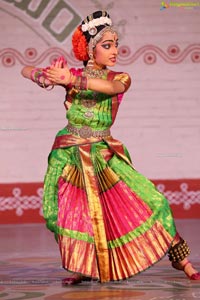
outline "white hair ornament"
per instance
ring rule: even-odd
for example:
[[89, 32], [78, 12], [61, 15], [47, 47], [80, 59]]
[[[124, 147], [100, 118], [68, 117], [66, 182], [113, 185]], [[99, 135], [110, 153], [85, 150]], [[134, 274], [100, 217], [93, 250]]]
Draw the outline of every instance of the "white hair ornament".
[[105, 25], [106, 24], [110, 26], [112, 25], [112, 22], [110, 18], [106, 17], [101, 17], [99, 18], [90, 20], [89, 23], [87, 20], [85, 24], [82, 24], [81, 28], [83, 32], [84, 32], [88, 31], [91, 36], [93, 36], [97, 33], [97, 29], [96, 27], [101, 25]]

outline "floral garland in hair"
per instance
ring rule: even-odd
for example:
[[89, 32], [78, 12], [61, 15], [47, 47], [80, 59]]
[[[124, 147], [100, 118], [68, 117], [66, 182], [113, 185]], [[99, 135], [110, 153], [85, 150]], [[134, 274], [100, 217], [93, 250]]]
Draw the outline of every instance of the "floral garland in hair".
[[74, 33], [72, 37], [72, 40], [73, 50], [76, 58], [81, 61], [88, 61], [89, 59], [88, 53], [87, 51], [87, 47], [88, 45], [85, 37], [81, 29], [81, 26], [78, 26]]
[[87, 23], [82, 24], [82, 27], [81, 28], [83, 32], [89, 31], [91, 29], [97, 26], [103, 25], [107, 24], [111, 26], [112, 24], [112, 22], [110, 18], [106, 17], [99, 17], [101, 18], [93, 19]]

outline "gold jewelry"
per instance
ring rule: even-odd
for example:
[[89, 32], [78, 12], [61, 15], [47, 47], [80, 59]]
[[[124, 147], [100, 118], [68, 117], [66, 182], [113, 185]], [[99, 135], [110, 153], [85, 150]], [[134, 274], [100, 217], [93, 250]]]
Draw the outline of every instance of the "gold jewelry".
[[76, 90], [87, 90], [87, 77], [85, 76], [80, 75], [82, 76], [75, 76], [75, 80], [73, 84]]
[[104, 33], [109, 31], [110, 32], [113, 34], [115, 33], [117, 34], [116, 28], [115, 30], [112, 26], [106, 26], [100, 31], [92, 38], [90, 40], [92, 39], [92, 45], [94, 49], [96, 45], [99, 41], [100, 41], [104, 34]]
[[94, 64], [94, 60], [93, 49], [94, 48], [93, 43], [93, 38], [91, 38], [88, 45], [88, 51], [89, 59], [87, 63], [87, 67], [89, 68], [93, 68]]
[[87, 67], [92, 69], [94, 65], [94, 60], [93, 53], [91, 52], [89, 52], [89, 59], [87, 63]]
[[82, 105], [86, 108], [88, 109], [84, 112], [84, 116], [88, 119], [90, 119], [94, 117], [94, 113], [93, 108], [96, 106], [97, 100], [93, 99], [94, 100], [90, 99], [82, 99], [81, 101], [81, 105]]
[[77, 135], [83, 138], [89, 138], [93, 137], [98, 138], [104, 138], [110, 136], [110, 128], [104, 130], [100, 130], [96, 131], [92, 129], [92, 128], [88, 126], [84, 126], [80, 128], [78, 128], [69, 123], [68, 124], [66, 127], [69, 132], [75, 135]]
[[95, 106], [97, 102], [97, 100], [93, 99], [94, 100], [86, 99], [82, 99], [81, 102], [82, 105], [87, 108], [90, 108]]
[[36, 72], [35, 75], [35, 82], [41, 87], [47, 90], [48, 91], [53, 89], [54, 88], [54, 84], [46, 84], [45, 81], [46, 78], [44, 72], [43, 74], [43, 70], [41, 73]]
[[83, 76], [85, 76], [89, 78], [101, 78], [105, 76], [106, 74], [107, 76], [107, 69], [94, 69], [86, 67], [87, 68], [84, 68], [83, 72]]

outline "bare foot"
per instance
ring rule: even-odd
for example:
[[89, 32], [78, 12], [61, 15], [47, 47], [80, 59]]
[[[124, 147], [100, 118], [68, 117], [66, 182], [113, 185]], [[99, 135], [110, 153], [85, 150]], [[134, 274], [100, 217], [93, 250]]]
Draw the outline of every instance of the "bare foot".
[[187, 258], [185, 258], [185, 259], [178, 263], [177, 262], [173, 262], [172, 265], [175, 269], [184, 271], [184, 272], [187, 276], [189, 278], [193, 280], [200, 280], [200, 273], [198, 273], [198, 272], [193, 266]]
[[81, 283], [82, 279], [82, 276], [76, 273], [72, 273], [70, 276], [63, 279], [62, 282], [63, 285], [74, 285], [80, 283]]

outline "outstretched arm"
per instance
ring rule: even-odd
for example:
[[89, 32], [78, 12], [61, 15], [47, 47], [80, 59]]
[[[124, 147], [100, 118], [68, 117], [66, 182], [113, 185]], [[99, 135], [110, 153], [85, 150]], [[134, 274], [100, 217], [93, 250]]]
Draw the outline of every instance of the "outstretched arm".
[[46, 76], [49, 80], [56, 84], [61, 84], [66, 86], [69, 84], [74, 87], [78, 89], [89, 89], [98, 92], [104, 93], [109, 95], [113, 95], [123, 93], [127, 90], [131, 83], [131, 80], [129, 75], [125, 73], [120, 74], [115, 76], [113, 81], [97, 78], [90, 78], [83, 76], [79, 76], [72, 74], [68, 68], [69, 67], [61, 68], [57, 67], [53, 67], [45, 71]]
[[122, 74], [122, 76], [115, 76], [115, 77], [113, 81], [95, 78], [89, 78], [88, 81], [88, 86], [87, 84], [88, 89], [89, 89], [93, 90], [97, 92], [101, 92], [109, 95], [113, 95], [123, 93], [128, 89], [131, 83], [131, 80], [128, 74]]
[[33, 66], [25, 66], [21, 71], [22, 76], [23, 76], [28, 79], [31, 79], [31, 72], [37, 67]]
[[53, 86], [52, 87], [57, 83], [55, 82], [53, 82], [47, 78], [46, 73], [47, 70], [51, 68], [65, 68], [66, 64], [65, 60], [63, 57], [59, 57], [51, 66], [44, 68], [32, 66], [25, 66], [21, 71], [22, 76], [23, 76], [26, 78], [31, 80], [36, 83], [41, 87], [46, 88], [49, 86]]
[[37, 68], [33, 66], [26, 66], [22, 69], [21, 73], [24, 77], [31, 80], [40, 86], [40, 87], [48, 89], [46, 88], [50, 87], [51, 90], [54, 86], [54, 84], [45, 76], [44, 69], [42, 68]]

